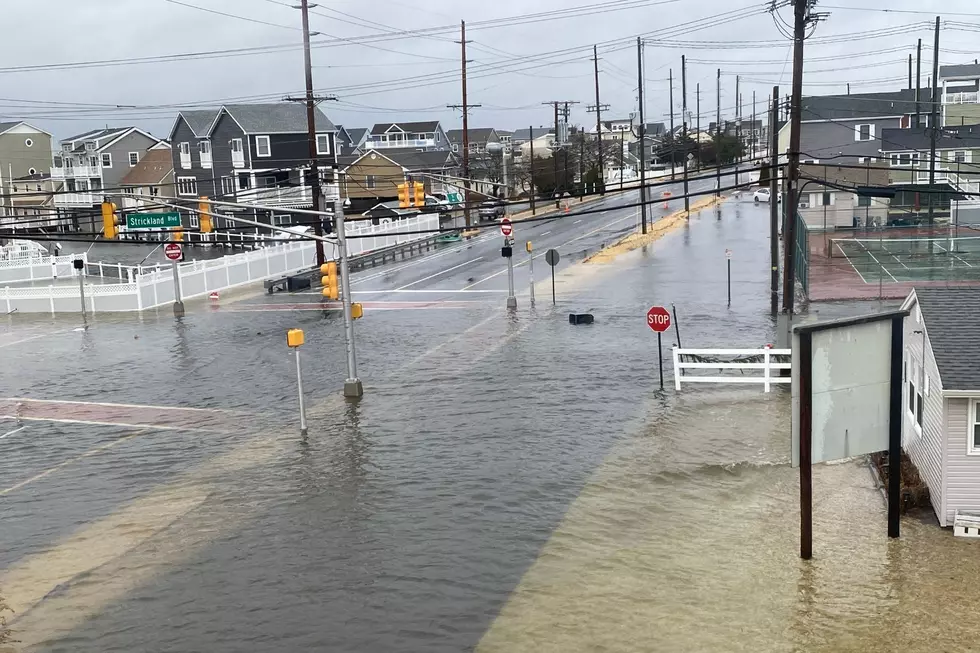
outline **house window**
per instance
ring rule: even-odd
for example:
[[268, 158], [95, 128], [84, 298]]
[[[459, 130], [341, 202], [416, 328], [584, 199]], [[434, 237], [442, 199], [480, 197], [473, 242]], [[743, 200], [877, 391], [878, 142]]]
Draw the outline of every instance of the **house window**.
[[25, 146], [29, 148], [33, 146], [34, 142], [32, 139], [28, 138], [25, 141]]
[[871, 197], [865, 196], [858, 196], [857, 201], [858, 199], [858, 207], [871, 207]]
[[238, 173], [238, 188], [241, 190], [246, 190], [251, 188], [251, 181], [249, 173]]
[[831, 206], [835, 203], [833, 201], [834, 199], [833, 194], [826, 191], [822, 193], [822, 206]]
[[366, 189], [376, 189], [376, 175], [366, 175]]
[[177, 177], [177, 186], [178, 194], [184, 196], [197, 196], [197, 179], [194, 177]]
[[270, 136], [255, 136], [256, 152], [256, 156], [266, 158], [271, 157], [271, 153]]
[[234, 184], [234, 180], [231, 176], [222, 177], [221, 183], [222, 195], [233, 195], [235, 189]]
[[459, 151], [459, 146], [457, 143], [453, 143], [452, 146], [452, 151], [458, 153]]
[[912, 359], [908, 369], [908, 409], [909, 415], [917, 432], [921, 433], [923, 421], [923, 403], [922, 388], [915, 382], [922, 377], [922, 368]]
[[953, 162], [958, 163], [963, 163], [967, 162], [967, 152], [963, 151], [957, 151], [953, 153]]
[[199, 228], [199, 214], [191, 212], [190, 216], [189, 221], [191, 228]]
[[139, 160], [139, 152], [128, 152], [129, 167], [134, 167], [138, 164]]
[[112, 157], [111, 153], [102, 153], [101, 157], [102, 168], [112, 168]]
[[976, 454], [980, 453], [980, 401], [972, 401], [971, 422], [971, 436], [969, 440], [970, 445], [968, 453], [972, 454]]
[[330, 141], [329, 134], [317, 134], [316, 141], [317, 154], [322, 155], [330, 155]]
[[872, 124], [861, 124], [855, 126], [855, 141], [869, 141], [875, 139], [875, 126]]

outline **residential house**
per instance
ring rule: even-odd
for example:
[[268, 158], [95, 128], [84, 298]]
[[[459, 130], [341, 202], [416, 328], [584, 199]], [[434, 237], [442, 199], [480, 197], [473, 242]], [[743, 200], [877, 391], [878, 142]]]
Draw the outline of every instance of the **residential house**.
[[[916, 107], [914, 90], [892, 92], [804, 97], [802, 102], [800, 159], [804, 163], [825, 163], [832, 159], [838, 163], [852, 164], [878, 160], [881, 156], [883, 130], [913, 126]], [[786, 123], [779, 133], [779, 152], [788, 153], [790, 124]], [[928, 121], [929, 91], [922, 91], [920, 124], [925, 126]]]
[[[471, 190], [480, 194], [492, 196], [501, 196], [501, 187], [495, 185], [503, 182], [501, 157], [506, 156], [511, 160], [511, 155], [504, 150], [497, 152], [492, 151], [494, 145], [499, 146], [503, 144], [497, 131], [493, 128], [477, 128], [468, 130], [469, 158], [468, 156], [469, 176], [471, 183]], [[452, 151], [462, 159], [463, 137], [463, 130], [448, 130], [447, 135], [451, 144]]]
[[[477, 128], [468, 130], [468, 136], [469, 152], [471, 156], [486, 153], [491, 144], [501, 143], [501, 140], [496, 130], [492, 128]], [[463, 143], [463, 129], [457, 130], [448, 130], [446, 133], [450, 143], [451, 149], [454, 153], [462, 153]]]
[[939, 78], [942, 89], [942, 126], [955, 126], [980, 123], [980, 65], [976, 64], [941, 66], [939, 72]]
[[936, 134], [935, 190], [944, 192], [925, 194], [920, 191], [929, 188], [932, 132], [927, 128], [885, 129], [882, 133], [882, 158], [888, 162], [890, 173], [890, 183], [898, 190], [892, 205], [899, 208], [905, 215], [895, 215], [899, 218], [928, 211], [929, 197], [933, 202], [933, 212], [939, 211], [940, 215], [947, 216], [955, 207], [959, 222], [974, 223], [980, 216], [980, 169], [980, 128], [980, 124], [946, 126]]
[[980, 340], [976, 336], [976, 325], [980, 320], [980, 287], [916, 287], [902, 306], [911, 312], [905, 320], [903, 386], [903, 447], [928, 487], [933, 508], [941, 526], [952, 526], [958, 512], [979, 513], [980, 509], [980, 364]]
[[[22, 121], [0, 122], [0, 195], [11, 192], [12, 180], [39, 175], [49, 175], [51, 163], [51, 134]], [[0, 201], [0, 217], [9, 214], [7, 203]]]
[[458, 170], [458, 161], [451, 151], [419, 151], [403, 149], [399, 150], [369, 151], [357, 157], [344, 160], [341, 176], [343, 186], [342, 193], [349, 211], [353, 213], [364, 211], [380, 203], [398, 199], [398, 185], [402, 183], [421, 181], [425, 184], [426, 194], [459, 192], [453, 180]]
[[811, 230], [833, 230], [839, 228], [852, 229], [858, 227], [870, 228], [886, 224], [889, 208], [889, 200], [885, 198], [875, 198], [859, 195], [855, 189], [864, 186], [882, 187], [888, 185], [889, 169], [885, 163], [868, 164], [866, 169], [833, 165], [802, 165], [800, 171], [802, 192], [800, 198], [799, 213]]
[[515, 132], [507, 130], [495, 129], [500, 142], [506, 147], [508, 151], [511, 151], [514, 133]]
[[514, 150], [514, 156], [516, 160], [521, 160], [525, 157], [529, 157], [532, 149], [535, 158], [550, 158], [555, 139], [555, 133], [553, 127], [538, 127], [540, 128], [520, 129], [515, 131], [512, 138], [512, 143]]
[[[194, 204], [201, 196], [250, 206], [221, 208], [222, 213], [280, 226], [309, 221], [295, 218], [288, 208], [313, 208], [306, 107], [299, 104], [286, 102], [268, 104], [233, 104], [209, 111], [181, 111], [176, 118], [171, 135], [176, 194]], [[321, 110], [317, 109], [315, 115], [317, 161], [321, 187], [328, 207], [340, 197], [337, 181], [336, 127]], [[236, 227], [235, 220], [216, 218], [212, 221], [215, 230]], [[199, 225], [196, 213], [183, 211], [186, 226], [192, 229]]]
[[[603, 140], [619, 140], [630, 141], [637, 138], [633, 124], [633, 118], [628, 119], [618, 119], [602, 121], [601, 126], [601, 135]], [[597, 126], [593, 126], [588, 132], [595, 138], [597, 131]]]
[[450, 146], [447, 136], [441, 125], [438, 121], [429, 121], [425, 122], [383, 123], [373, 125], [364, 143], [364, 150], [380, 150], [410, 148], [420, 151], [435, 151], [449, 150]]
[[341, 125], [337, 125], [337, 157], [345, 157], [362, 154], [364, 150], [363, 144], [366, 139], [368, 134], [368, 130], [364, 128], [348, 129]]
[[101, 214], [99, 207], [103, 200], [105, 192], [113, 192], [120, 188], [122, 179], [138, 164], [140, 159], [149, 148], [159, 142], [157, 138], [138, 128], [130, 126], [92, 130], [60, 141], [60, 151], [55, 152], [51, 174], [53, 181], [64, 183], [64, 191], [54, 197], [55, 206], [66, 219], [70, 219], [77, 229], [84, 231], [101, 231]]
[[373, 224], [379, 224], [381, 220], [397, 220], [414, 217], [418, 215], [422, 212], [420, 208], [414, 207], [401, 207], [398, 200], [381, 202], [364, 211], [362, 215], [373, 219]]
[[66, 231], [70, 225], [68, 221], [58, 215], [54, 205], [54, 195], [62, 189], [62, 183], [53, 181], [49, 172], [36, 173], [13, 179], [7, 188], [9, 194], [5, 203], [6, 217], [0, 218], [0, 225], [9, 229], [38, 232]]
[[174, 209], [158, 203], [161, 197], [175, 197], [173, 157], [168, 143], [159, 143], [148, 150], [142, 157], [137, 165], [121, 180], [122, 190], [131, 196], [122, 198], [121, 207], [125, 210], [138, 210], [142, 212], [170, 212]]

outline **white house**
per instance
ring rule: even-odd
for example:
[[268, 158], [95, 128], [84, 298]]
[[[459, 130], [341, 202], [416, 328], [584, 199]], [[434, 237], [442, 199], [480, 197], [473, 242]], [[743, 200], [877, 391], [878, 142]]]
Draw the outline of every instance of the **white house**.
[[914, 289], [902, 306], [911, 312], [905, 320], [904, 340], [903, 407], [903, 446], [929, 488], [932, 504], [941, 526], [952, 526], [957, 511], [980, 514], [980, 373], [980, 340], [977, 336], [977, 325], [980, 320], [980, 287], [924, 287]]

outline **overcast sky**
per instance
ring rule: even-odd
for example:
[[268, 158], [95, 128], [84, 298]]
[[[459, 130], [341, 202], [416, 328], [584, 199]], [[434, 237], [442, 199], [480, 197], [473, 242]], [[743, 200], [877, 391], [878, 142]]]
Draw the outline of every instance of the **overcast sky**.
[[[767, 13], [755, 13], [769, 3], [759, 0], [604, 0], [604, 11], [575, 17], [509, 23], [491, 28], [484, 21], [591, 6], [583, 0], [494, 0], [323, 0], [311, 18], [311, 29], [321, 32], [313, 41], [335, 41], [313, 49], [314, 77], [318, 94], [335, 94], [341, 101], [324, 103], [323, 109], [338, 124], [365, 128], [377, 122], [439, 119], [447, 129], [460, 127], [461, 113], [444, 105], [461, 103], [459, 32], [442, 32], [423, 37], [392, 37], [362, 45], [336, 41], [396, 30], [457, 26], [462, 18], [469, 24], [470, 103], [484, 105], [472, 110], [471, 126], [511, 129], [552, 122], [552, 109], [540, 103], [555, 100], [581, 102], [572, 110], [572, 124], [595, 122], [585, 105], [594, 103], [592, 44], [600, 43], [600, 79], [602, 102], [611, 106], [604, 116], [626, 118], [637, 109], [635, 36], [646, 36], [647, 121], [668, 121], [668, 70], [674, 69], [674, 105], [680, 122], [682, 53], [688, 56], [688, 107], [694, 113], [696, 84], [701, 84], [702, 126], [715, 118], [716, 68], [722, 68], [722, 116], [734, 114], [736, 74], [742, 74], [743, 117], [750, 117], [753, 90], [762, 114], [774, 83], [787, 95], [791, 77], [790, 44]], [[0, 119], [26, 119], [61, 138], [95, 126], [135, 124], [165, 138], [179, 105], [215, 106], [241, 98], [271, 99], [302, 94], [304, 83], [299, 11], [288, 7], [298, 0], [49, 0], [41, 11], [34, 2], [4, 2], [0, 48]], [[943, 12], [941, 63], [966, 63], [979, 56], [980, 10], [975, 0], [821, 0], [818, 9], [832, 13], [807, 44], [806, 94], [851, 92], [896, 90], [907, 85], [907, 59], [919, 37], [924, 41], [923, 85], [931, 71], [932, 15], [899, 11]], [[151, 63], [130, 62], [135, 58], [260, 47], [285, 46], [282, 51]], [[125, 59], [125, 64], [12, 72], [13, 67]], [[887, 7], [897, 12], [844, 10], [840, 6]], [[791, 22], [791, 7], [778, 13]], [[188, 5], [234, 15], [221, 16]]]

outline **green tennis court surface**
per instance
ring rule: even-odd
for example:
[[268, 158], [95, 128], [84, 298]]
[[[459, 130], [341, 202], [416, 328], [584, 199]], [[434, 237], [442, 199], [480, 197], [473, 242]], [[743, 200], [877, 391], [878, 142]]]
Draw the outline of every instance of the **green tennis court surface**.
[[830, 244], [830, 256], [847, 260], [866, 283], [890, 282], [943, 281], [980, 281], [980, 237], [969, 237], [889, 239], [831, 239]]

